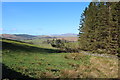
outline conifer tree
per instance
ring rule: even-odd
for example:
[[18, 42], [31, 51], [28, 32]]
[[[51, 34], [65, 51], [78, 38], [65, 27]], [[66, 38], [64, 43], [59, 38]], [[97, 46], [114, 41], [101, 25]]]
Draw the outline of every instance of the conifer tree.
[[99, 51], [97, 50], [102, 50], [106, 51], [106, 53], [114, 54], [118, 53], [118, 49], [120, 48], [120, 35], [119, 37], [120, 31], [120, 15], [119, 11], [120, 7], [120, 2], [91, 2], [87, 8], [86, 8], [81, 17], [80, 25], [79, 32], [80, 30], [79, 36], [80, 48], [86, 50], [91, 50], [95, 51], [93, 50]]

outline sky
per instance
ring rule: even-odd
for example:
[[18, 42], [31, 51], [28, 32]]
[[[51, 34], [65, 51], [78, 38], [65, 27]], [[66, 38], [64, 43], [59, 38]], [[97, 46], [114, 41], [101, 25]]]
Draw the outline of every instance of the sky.
[[78, 34], [79, 32], [78, 30], [80, 21], [80, 17], [83, 11], [89, 4], [89, 2], [2, 2], [2, 27], [0, 27], [0, 32], [1, 30], [3, 34], [23, 34], [40, 35], [45, 35], [58, 34], [73, 33]]

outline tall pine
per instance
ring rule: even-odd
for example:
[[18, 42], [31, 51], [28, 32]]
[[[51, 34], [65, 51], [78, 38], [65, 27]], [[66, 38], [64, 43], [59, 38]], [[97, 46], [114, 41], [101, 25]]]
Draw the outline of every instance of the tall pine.
[[120, 31], [119, 20], [119, 16], [120, 2], [91, 2], [87, 8], [86, 8], [81, 17], [80, 25], [79, 32], [80, 30], [79, 36], [80, 48], [84, 50], [99, 51], [104, 51], [106, 53], [114, 54], [118, 53], [118, 50], [120, 46], [119, 43], [120, 45], [120, 36], [119, 38]]

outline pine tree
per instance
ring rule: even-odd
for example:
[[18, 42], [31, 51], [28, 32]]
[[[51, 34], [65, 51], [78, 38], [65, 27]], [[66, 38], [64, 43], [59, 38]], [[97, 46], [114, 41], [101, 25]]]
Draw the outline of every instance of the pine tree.
[[81, 17], [80, 25], [79, 32], [80, 30], [79, 36], [80, 48], [86, 50], [94, 50], [98, 51], [99, 50], [103, 50], [107, 52], [107, 53], [114, 54], [118, 53], [118, 49], [120, 46], [120, 35], [119, 37], [120, 31], [119, 23], [120, 18], [119, 14], [120, 10], [119, 12], [120, 6], [119, 7], [120, 3], [120, 2], [91, 2], [87, 8], [86, 8]]
[[108, 50], [109, 48], [110, 53], [115, 54], [118, 52], [118, 47], [119, 47], [118, 43], [119, 39], [119, 24], [118, 19], [119, 21], [118, 17], [119, 19], [119, 11], [120, 7], [117, 5], [120, 5], [120, 3], [116, 2], [111, 2], [113, 3], [107, 3], [109, 10], [109, 29], [108, 27], [109, 31], [109, 41], [108, 46], [109, 44]]
[[96, 20], [97, 8], [97, 2], [91, 2], [88, 8], [87, 7], [82, 15], [81, 23], [80, 27], [79, 31], [80, 30], [79, 36], [80, 34], [80, 39], [79, 40], [81, 44], [79, 45], [82, 45], [82, 49], [84, 49], [91, 50], [96, 49], [94, 42], [95, 42], [95, 32], [94, 34], [95, 30], [95, 23], [97, 19]]

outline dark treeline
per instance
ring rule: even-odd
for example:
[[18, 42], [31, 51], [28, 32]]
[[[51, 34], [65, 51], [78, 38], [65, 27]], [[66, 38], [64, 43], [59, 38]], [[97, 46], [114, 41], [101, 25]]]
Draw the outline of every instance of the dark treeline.
[[119, 27], [120, 23], [120, 2], [91, 2], [87, 8], [86, 8], [81, 16], [80, 24], [79, 28], [80, 34], [79, 32], [79, 37], [80, 49], [87, 50], [91, 51], [96, 52], [114, 54], [120, 53], [119, 50], [120, 50], [119, 46], [120, 48], [120, 25]]

